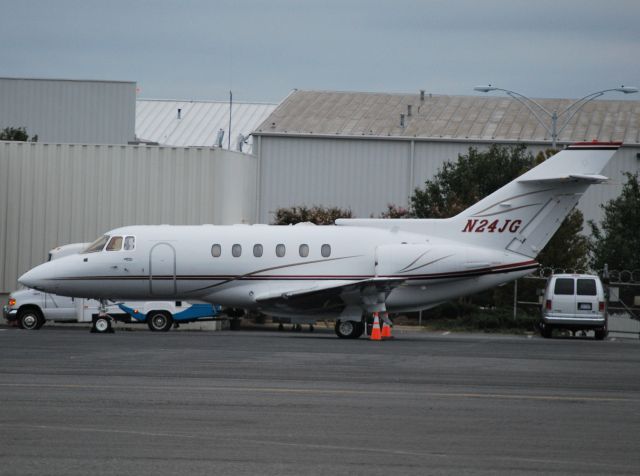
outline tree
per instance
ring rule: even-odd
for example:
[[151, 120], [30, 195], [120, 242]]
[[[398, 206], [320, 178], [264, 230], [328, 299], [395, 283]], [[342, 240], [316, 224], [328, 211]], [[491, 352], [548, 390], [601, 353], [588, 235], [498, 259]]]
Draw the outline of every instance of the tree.
[[[493, 145], [486, 151], [479, 151], [471, 146], [467, 154], [460, 154], [457, 162], [445, 162], [442, 167], [431, 180], [426, 180], [424, 189], [416, 189], [411, 199], [411, 211], [413, 216], [420, 218], [447, 218], [457, 214], [498, 189], [557, 152], [552, 148], [539, 153], [534, 157], [524, 145], [510, 146]], [[538, 261], [544, 266], [568, 269], [584, 269], [587, 264], [588, 241], [581, 233], [583, 226], [583, 215], [579, 210], [575, 210], [567, 216], [559, 229], [538, 257]]]
[[599, 226], [592, 221], [588, 222], [592, 231], [593, 238], [591, 242], [592, 258], [591, 264], [594, 269], [602, 269], [606, 263], [610, 269], [627, 270], [640, 269], [640, 188], [639, 173], [625, 173], [627, 180], [623, 187], [621, 194], [616, 198], [600, 206], [604, 211], [604, 218]]
[[352, 214], [351, 210], [347, 210], [336, 207], [328, 207], [314, 206], [310, 208], [303, 206], [295, 206], [288, 208], [280, 208], [276, 210], [275, 217], [272, 223], [276, 225], [285, 225], [294, 224], [302, 222], [310, 222], [319, 225], [324, 225], [333, 224], [337, 218], [351, 218]]
[[390, 218], [394, 219], [401, 218], [410, 218], [411, 214], [409, 209], [389, 203], [386, 210], [379, 215], [379, 218]]
[[535, 160], [531, 154], [526, 152], [526, 147], [522, 145], [511, 147], [492, 145], [488, 151], [482, 152], [470, 146], [467, 155], [459, 154], [457, 162], [445, 162], [442, 167], [431, 180], [426, 180], [424, 189], [416, 189], [411, 199], [412, 214], [418, 218], [446, 218], [454, 216], [528, 170], [535, 164]]
[[[29, 141], [29, 136], [24, 127], [20, 127], [16, 128], [12, 127], [6, 127], [0, 131], [0, 140], [9, 141]], [[31, 138], [31, 142], [37, 142], [38, 136], [36, 135]]]

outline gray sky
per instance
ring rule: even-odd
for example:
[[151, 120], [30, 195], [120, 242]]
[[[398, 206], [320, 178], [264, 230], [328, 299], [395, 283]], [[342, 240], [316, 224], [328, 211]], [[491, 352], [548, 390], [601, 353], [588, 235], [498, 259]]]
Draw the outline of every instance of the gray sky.
[[[640, 0], [448, 0], [335, 0], [322, 1], [286, 0], [175, 0], [60, 0], [56, 1], [0, 0], [0, 76], [130, 80], [137, 81], [141, 98], [226, 99], [231, 88], [237, 101], [278, 102], [294, 88], [303, 89], [391, 92], [413, 92], [422, 89], [435, 94], [475, 94], [472, 86], [489, 83], [535, 97], [579, 97], [593, 91], [623, 85], [640, 86]], [[640, 93], [628, 97], [640, 101]], [[606, 97], [621, 98], [617, 93]]]

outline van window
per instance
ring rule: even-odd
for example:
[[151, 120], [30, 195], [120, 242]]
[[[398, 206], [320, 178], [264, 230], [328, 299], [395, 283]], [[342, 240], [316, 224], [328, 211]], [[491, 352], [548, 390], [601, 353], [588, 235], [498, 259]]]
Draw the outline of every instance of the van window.
[[85, 253], [89, 253], [98, 252], [102, 251], [105, 245], [109, 239], [109, 235], [106, 235], [102, 236], [97, 239], [81, 252], [84, 254]]
[[309, 253], [309, 246], [306, 244], [301, 244], [299, 247], [299, 255], [302, 257], [308, 257]]
[[331, 254], [331, 246], [328, 244], [323, 244], [321, 248], [321, 253], [322, 257], [329, 257]]
[[221, 245], [219, 244], [214, 244], [213, 246], [212, 244], [211, 252], [212, 256], [216, 258], [221, 256]]
[[130, 251], [135, 249], [135, 237], [133, 236], [127, 236], [125, 237], [124, 246], [124, 250], [126, 251]]
[[242, 252], [242, 248], [240, 244], [234, 244], [232, 247], [232, 256], [235, 257], [240, 257]]
[[262, 257], [263, 253], [263, 246], [260, 244], [255, 244], [253, 248], [253, 255], [256, 257]]
[[278, 244], [276, 247], [276, 255], [279, 257], [284, 257], [286, 252], [286, 249], [284, 244]]
[[596, 283], [594, 279], [577, 278], [577, 295], [586, 296], [593, 296], [597, 295], [596, 287]]
[[123, 237], [119, 236], [113, 236], [109, 242], [106, 248], [106, 251], [119, 251], [122, 247], [123, 241]]
[[559, 295], [574, 295], [574, 282], [573, 278], [557, 278], [555, 283], [554, 294]]

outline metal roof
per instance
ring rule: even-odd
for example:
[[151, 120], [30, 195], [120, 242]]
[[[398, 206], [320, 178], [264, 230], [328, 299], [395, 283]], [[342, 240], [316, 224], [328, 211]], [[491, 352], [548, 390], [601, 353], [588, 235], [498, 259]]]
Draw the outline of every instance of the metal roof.
[[[315, 91], [299, 91], [289, 95], [277, 109], [256, 129], [255, 133], [263, 135], [324, 135], [340, 137], [382, 137], [461, 140], [550, 141], [550, 135], [524, 105], [507, 96], [454, 96], [425, 94], [422, 101], [420, 94], [403, 94]], [[597, 139], [603, 141], [622, 141], [626, 143], [640, 143], [640, 101], [614, 100], [596, 100], [588, 103], [574, 116], [559, 136], [559, 142], [571, 142]], [[536, 99], [547, 111], [562, 110], [576, 100], [570, 99]], [[404, 128], [399, 119], [404, 113]]]
[[[214, 146], [219, 129], [223, 129], [225, 133], [223, 147], [227, 148], [229, 133], [229, 102], [164, 100], [137, 99], [136, 104], [136, 136], [138, 140], [153, 142], [170, 146], [205, 146], [209, 147]], [[239, 133], [246, 137], [275, 110], [277, 104], [232, 103], [231, 149], [236, 150]], [[248, 152], [249, 147], [242, 150]]]

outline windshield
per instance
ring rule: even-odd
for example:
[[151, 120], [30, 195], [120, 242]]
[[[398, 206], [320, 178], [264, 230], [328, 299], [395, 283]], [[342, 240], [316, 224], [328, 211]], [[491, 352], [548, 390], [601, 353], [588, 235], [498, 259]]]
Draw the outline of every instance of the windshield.
[[89, 253], [98, 252], [102, 251], [105, 245], [109, 239], [109, 235], [106, 235], [102, 236], [97, 239], [81, 252], [84, 254], [85, 253]]

